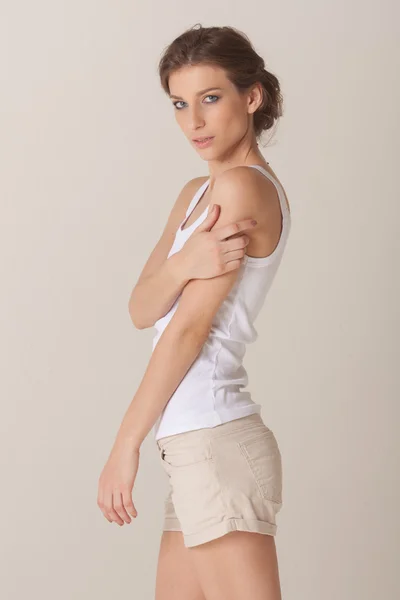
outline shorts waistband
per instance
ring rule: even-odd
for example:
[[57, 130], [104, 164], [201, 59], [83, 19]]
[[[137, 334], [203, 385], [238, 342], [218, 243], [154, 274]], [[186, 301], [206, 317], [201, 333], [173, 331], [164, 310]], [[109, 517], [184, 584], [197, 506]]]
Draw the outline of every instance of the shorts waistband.
[[178, 439], [182, 441], [190, 438], [190, 442], [194, 442], [219, 436], [219, 435], [232, 432], [237, 430], [246, 431], [261, 425], [265, 427], [264, 422], [260, 413], [255, 413], [229, 421], [213, 427], [202, 428], [168, 436], [162, 438], [156, 441], [159, 449], [163, 449], [167, 445]]

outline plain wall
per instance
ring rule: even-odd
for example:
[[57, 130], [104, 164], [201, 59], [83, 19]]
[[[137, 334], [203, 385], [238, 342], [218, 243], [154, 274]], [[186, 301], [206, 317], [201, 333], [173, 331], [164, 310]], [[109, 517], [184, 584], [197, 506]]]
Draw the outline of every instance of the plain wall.
[[129, 525], [108, 524], [97, 505], [97, 482], [122, 418], [142, 378], [151, 353], [152, 329], [135, 330], [127, 309], [130, 293], [161, 232], [178, 193], [187, 179], [208, 173], [207, 165], [185, 140], [157, 77], [157, 64], [163, 48], [185, 29], [195, 24], [234, 26], [246, 33], [282, 84], [285, 111], [272, 139], [261, 149], [285, 187], [292, 209], [292, 231], [280, 269], [257, 323], [258, 340], [248, 348], [245, 360], [254, 401], [262, 403], [264, 421], [277, 435], [284, 462], [284, 506], [278, 517], [277, 549], [284, 600], [393, 600], [400, 596], [398, 573], [399, 537], [399, 235], [399, 4], [394, 2], [270, 2], [199, 3], [66, 0], [0, 3], [1, 95], [0, 101], [1, 403], [1, 455], [0, 596], [6, 600], [99, 600], [118, 597], [152, 600], [167, 481], [151, 433], [144, 442], [133, 497], [140, 516]]

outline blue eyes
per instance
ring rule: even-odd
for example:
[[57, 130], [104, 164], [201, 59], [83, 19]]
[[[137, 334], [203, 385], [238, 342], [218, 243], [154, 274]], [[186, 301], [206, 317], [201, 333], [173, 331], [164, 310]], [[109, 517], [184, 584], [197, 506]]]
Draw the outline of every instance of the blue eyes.
[[[209, 95], [205, 97], [208, 98], [214, 98], [217, 100], [210, 102], [206, 102], [209, 103], [215, 103], [219, 98], [219, 96], [213, 95]], [[178, 102], [174, 102], [173, 104], [176, 110], [180, 110], [184, 107], [179, 107], [176, 105], [184, 101], [176, 101]]]

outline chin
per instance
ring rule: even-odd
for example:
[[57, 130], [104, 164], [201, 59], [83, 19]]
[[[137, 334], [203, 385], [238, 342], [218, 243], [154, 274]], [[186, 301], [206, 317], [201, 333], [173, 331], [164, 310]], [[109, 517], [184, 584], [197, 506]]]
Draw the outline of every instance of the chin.
[[213, 153], [212, 150], [214, 150], [210, 147], [211, 148], [207, 148], [201, 149], [195, 148], [196, 151], [199, 156], [202, 157], [206, 156], [207, 158], [207, 160], [209, 160]]

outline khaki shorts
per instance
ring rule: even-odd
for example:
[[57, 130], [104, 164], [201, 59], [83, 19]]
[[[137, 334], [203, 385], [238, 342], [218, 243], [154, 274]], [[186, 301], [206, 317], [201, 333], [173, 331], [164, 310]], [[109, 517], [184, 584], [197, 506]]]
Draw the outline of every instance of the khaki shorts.
[[169, 490], [164, 505], [164, 518], [163, 531], [182, 531], [186, 547], [196, 546], [236, 530], [272, 535], [277, 535], [276, 515], [282, 507], [282, 467], [281, 454], [274, 434], [264, 423], [260, 414], [256, 413], [210, 428], [205, 428], [165, 437], [157, 441], [160, 459], [169, 479]]

